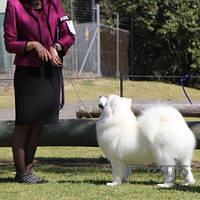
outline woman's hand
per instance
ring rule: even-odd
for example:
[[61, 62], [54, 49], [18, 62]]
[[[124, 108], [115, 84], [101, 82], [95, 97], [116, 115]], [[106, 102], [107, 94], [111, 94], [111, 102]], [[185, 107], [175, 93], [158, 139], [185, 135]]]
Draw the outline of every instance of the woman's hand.
[[51, 56], [51, 63], [56, 66], [62, 64], [61, 58], [60, 60], [57, 50], [53, 47], [50, 47], [49, 51]]
[[51, 54], [50, 53], [41, 43], [37, 42], [35, 44], [35, 49], [38, 54], [39, 58], [43, 61], [49, 62], [47, 61], [51, 60]]
[[47, 62], [50, 60], [51, 60], [51, 55], [49, 51], [39, 42], [35, 41], [31, 41], [27, 43], [26, 50], [29, 51], [33, 49], [35, 49], [40, 59], [44, 62], [44, 61]]

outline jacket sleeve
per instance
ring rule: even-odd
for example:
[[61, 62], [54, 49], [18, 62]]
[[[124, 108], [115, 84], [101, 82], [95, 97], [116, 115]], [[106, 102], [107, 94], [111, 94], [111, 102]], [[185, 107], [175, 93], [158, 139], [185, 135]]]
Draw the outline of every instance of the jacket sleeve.
[[[66, 22], [62, 22], [60, 25], [60, 27], [59, 32], [60, 30], [59, 36], [59, 40], [57, 41], [60, 45], [61, 44], [63, 51], [64, 56], [68, 50], [73, 44], [75, 40], [75, 36], [71, 33], [70, 32]], [[65, 16], [65, 13], [60, 0], [57, 0], [58, 3], [57, 3], [59, 16], [61, 17]]]
[[4, 38], [6, 50], [10, 53], [20, 54], [24, 54], [24, 52], [27, 41], [21, 41], [18, 39], [18, 35], [16, 21], [16, 14], [15, 9], [13, 5], [11, 0], [8, 0], [5, 14], [4, 23]]

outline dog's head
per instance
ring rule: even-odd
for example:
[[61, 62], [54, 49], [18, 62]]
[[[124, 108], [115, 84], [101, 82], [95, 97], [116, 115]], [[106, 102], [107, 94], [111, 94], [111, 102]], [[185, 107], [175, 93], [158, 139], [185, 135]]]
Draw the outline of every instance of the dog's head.
[[123, 98], [117, 95], [110, 95], [107, 97], [103, 96], [99, 97], [99, 106], [102, 110], [103, 109], [107, 107], [109, 107], [109, 108], [117, 110], [121, 108], [124, 109], [126, 108], [131, 109], [132, 104], [132, 100], [128, 98]]
[[99, 108], [104, 109], [105, 105], [107, 104], [108, 98], [104, 96], [100, 96], [99, 99], [99, 105], [98, 103]]

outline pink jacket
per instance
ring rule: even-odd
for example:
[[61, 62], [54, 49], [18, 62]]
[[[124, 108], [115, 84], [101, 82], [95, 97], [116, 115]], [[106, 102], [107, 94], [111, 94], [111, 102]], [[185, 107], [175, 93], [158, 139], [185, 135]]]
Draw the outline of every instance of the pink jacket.
[[[56, 41], [56, 28], [59, 22], [60, 17], [66, 16], [65, 14], [60, 0], [43, 0], [44, 10], [47, 21], [45, 20], [39, 20], [36, 11], [31, 6], [28, 0], [12, 0], [8, 0], [7, 5], [4, 22], [4, 33], [5, 45], [8, 52], [16, 54], [14, 64], [24, 66], [40, 66], [41, 62], [35, 50], [28, 52], [25, 51], [27, 41], [38, 41], [42, 43], [47, 49]], [[73, 34], [71, 34], [65, 21], [60, 24], [60, 33], [59, 40], [56, 42], [60, 43], [63, 49], [63, 55], [65, 55], [67, 51], [74, 42], [75, 39]], [[49, 34], [49, 39], [47, 42], [47, 36]], [[44, 26], [44, 21], [45, 23], [46, 26]], [[23, 1], [23, 5], [21, 2]]]

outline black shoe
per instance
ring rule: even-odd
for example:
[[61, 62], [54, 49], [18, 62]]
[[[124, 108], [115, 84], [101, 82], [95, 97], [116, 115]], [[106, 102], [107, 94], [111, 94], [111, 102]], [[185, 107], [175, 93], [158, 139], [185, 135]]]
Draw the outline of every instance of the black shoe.
[[16, 174], [15, 179], [16, 182], [21, 183], [34, 184], [38, 184], [47, 183], [48, 181], [41, 178], [31, 173], [27, 173], [29, 174], [20, 175]]
[[48, 183], [48, 180], [46, 180], [35, 175], [36, 174], [30, 173], [32, 177], [36, 178], [34, 179], [38, 181], [38, 183]]

